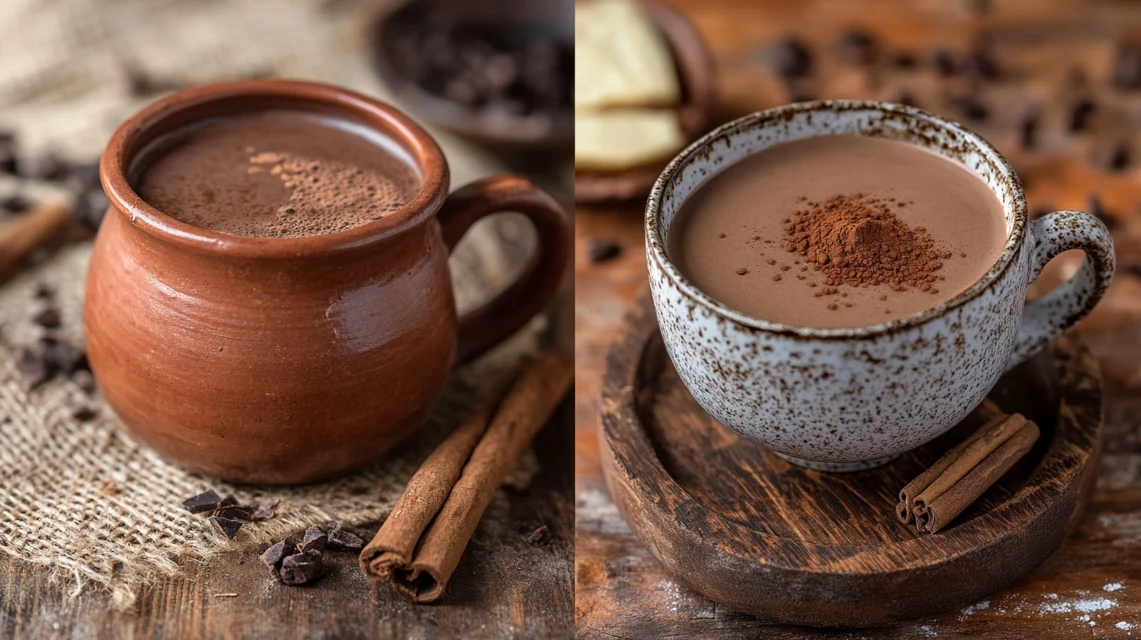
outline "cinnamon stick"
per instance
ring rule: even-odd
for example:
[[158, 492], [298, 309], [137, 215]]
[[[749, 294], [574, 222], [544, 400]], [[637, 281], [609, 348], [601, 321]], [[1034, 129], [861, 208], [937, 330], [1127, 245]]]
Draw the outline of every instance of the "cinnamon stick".
[[[412, 481], [394, 510], [394, 516], [404, 503], [416, 507], [416, 515], [402, 516], [391, 526], [387, 522], [361, 553], [362, 569], [372, 577], [390, 576], [398, 594], [416, 603], [433, 602], [441, 597], [454, 570], [495, 491], [530, 441], [552, 413], [573, 380], [573, 362], [561, 353], [549, 352], [531, 362], [494, 411], [488, 425], [466, 461], [457, 481], [430, 489], [419, 482], [415, 492], [433, 497], [418, 505], [410, 496]], [[413, 549], [411, 560], [404, 560], [399, 551]], [[429, 511], [431, 522], [424, 532], [423, 514]], [[438, 475], [445, 483], [454, 476], [454, 471]], [[455, 460], [459, 446], [448, 455], [448, 460]], [[437, 503], [442, 492], [447, 497], [442, 506]], [[430, 508], [435, 503], [439, 513]], [[470, 419], [478, 424], [479, 416]]]
[[981, 437], [989, 429], [996, 425], [998, 420], [1004, 419], [1006, 415], [995, 403], [987, 399], [974, 411], [985, 425], [974, 432], [970, 436], [943, 455], [929, 468], [906, 485], [899, 493], [899, 502], [896, 511], [901, 522], [908, 524], [914, 520], [914, 500], [938, 478], [954, 462], [960, 457], [967, 447]]
[[361, 570], [373, 580], [390, 581], [393, 568], [409, 565], [416, 546], [424, 531], [442, 507], [480, 438], [485, 432], [495, 408], [507, 386], [504, 381], [432, 452], [410, 479], [404, 491], [373, 540], [361, 550], [360, 559]]
[[71, 219], [71, 208], [66, 202], [56, 201], [44, 205], [22, 215], [0, 228], [0, 281], [4, 280], [19, 262], [60, 232]]
[[926, 505], [919, 523], [920, 532], [935, 533], [951, 522], [1000, 478], [1020, 459], [1028, 453], [1039, 436], [1039, 429], [1032, 421], [1025, 421], [1017, 432], [987, 456], [949, 489]]

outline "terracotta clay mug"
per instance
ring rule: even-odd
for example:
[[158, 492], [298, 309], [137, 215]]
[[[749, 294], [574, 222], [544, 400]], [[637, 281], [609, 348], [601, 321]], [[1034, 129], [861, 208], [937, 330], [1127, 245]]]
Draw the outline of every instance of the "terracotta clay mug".
[[[544, 307], [556, 291], [569, 257], [569, 218], [553, 199], [522, 177], [501, 175], [477, 181], [449, 195], [449, 170], [439, 147], [423, 129], [391, 106], [339, 88], [303, 82], [263, 80], [219, 84], [178, 92], [143, 109], [118, 128], [101, 156], [100, 175], [111, 204], [97, 236], [88, 274], [84, 312], [87, 351], [94, 374], [109, 404], [137, 437], [181, 466], [234, 481], [268, 483], [308, 482], [341, 474], [374, 460], [424, 422], [455, 364], [473, 358], [514, 332]], [[290, 238], [242, 237], [214, 232], [183, 223], [146, 204], [133, 190], [141, 151], [161, 135], [193, 123], [238, 112], [273, 108], [311, 110], [375, 130], [398, 145], [412, 160], [422, 179], [418, 193], [401, 209], [367, 224], [325, 235]], [[448, 254], [477, 219], [502, 211], [522, 212], [537, 230], [538, 249], [517, 281], [487, 304], [458, 319], [447, 264]]]
[[[988, 142], [959, 125], [914, 108], [884, 103], [839, 100], [791, 105], [747, 116], [710, 132], [674, 158], [655, 184], [646, 208], [646, 249], [651, 290], [664, 343], [679, 375], [698, 403], [722, 424], [792, 462], [820, 470], [851, 471], [877, 466], [946, 432], [980, 403], [1005, 370], [1023, 361], [1091, 311], [1107, 290], [1115, 267], [1112, 238], [1102, 223], [1087, 213], [1061, 210], [1030, 222], [1023, 189], [1012, 167]], [[829, 329], [782, 325], [733, 310], [692, 285], [667, 254], [667, 236], [680, 208], [703, 182], [751, 154], [780, 143], [809, 137], [844, 134], [890, 138], [922, 147], [964, 165], [988, 186], [1004, 208], [1006, 236], [1003, 252], [982, 278], [953, 299], [911, 317], [871, 326]], [[1025, 303], [1026, 289], [1050, 259], [1068, 249], [1084, 249], [1087, 258], [1074, 276], [1040, 300]]]

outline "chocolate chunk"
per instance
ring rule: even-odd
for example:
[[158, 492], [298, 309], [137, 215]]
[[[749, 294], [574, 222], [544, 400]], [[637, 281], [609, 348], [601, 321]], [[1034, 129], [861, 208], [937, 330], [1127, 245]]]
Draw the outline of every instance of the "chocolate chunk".
[[18, 193], [14, 193], [0, 200], [0, 208], [10, 213], [22, 213], [31, 208], [32, 204], [30, 200], [25, 195]]
[[59, 310], [49, 306], [33, 316], [33, 322], [44, 328], [51, 329], [55, 329], [61, 327], [61, 316]]
[[54, 368], [41, 351], [26, 347], [21, 350], [18, 367], [25, 380], [28, 389], [35, 389], [50, 379], [54, 372]]
[[213, 515], [222, 518], [246, 521], [251, 521], [252, 508], [241, 505], [226, 505], [215, 508]]
[[281, 501], [276, 499], [268, 503], [260, 506], [252, 512], [250, 520], [254, 521], [264, 521], [274, 517], [276, 508]]
[[1117, 228], [1119, 224], [1115, 217], [1105, 210], [1102, 206], [1099, 194], [1093, 193], [1089, 195], [1087, 207], [1089, 213], [1099, 219], [1105, 225], [1107, 229], [1112, 230]]
[[325, 574], [322, 554], [318, 551], [291, 554], [282, 559], [279, 573], [281, 582], [286, 585], [302, 585], [317, 580]]
[[1040, 108], [1036, 105], [1033, 105], [1024, 111], [1019, 122], [1018, 128], [1019, 136], [1019, 143], [1022, 149], [1027, 150], [1034, 148], [1037, 143], [1037, 135], [1039, 127], [1041, 114]]
[[17, 160], [17, 173], [26, 179], [56, 181], [65, 178], [68, 172], [68, 164], [59, 156], [52, 152], [44, 152], [44, 153], [20, 156]]
[[218, 506], [220, 507], [240, 505], [239, 501], [232, 495], [228, 495], [219, 501]]
[[209, 520], [219, 534], [230, 540], [235, 539], [239, 531], [243, 525], [241, 521], [224, 518], [216, 516], [210, 516]]
[[960, 70], [959, 62], [949, 50], [942, 48], [937, 48], [931, 52], [931, 62], [932, 66], [938, 75], [946, 77], [952, 76], [958, 74]]
[[795, 38], [787, 37], [775, 43], [770, 53], [771, 62], [774, 72], [785, 79], [794, 79], [803, 77], [809, 74], [812, 68], [812, 53], [805, 45]]
[[17, 159], [17, 152], [16, 139], [13, 132], [3, 129], [0, 133], [0, 173], [11, 175], [16, 175]]
[[314, 525], [307, 529], [301, 542], [298, 546], [299, 552], [305, 552], [311, 550], [315, 550], [319, 551], [325, 548], [327, 540], [327, 535]]
[[1122, 43], [1118, 48], [1112, 76], [1112, 84], [1119, 89], [1129, 91], [1141, 89], [1141, 47], [1134, 43]]
[[528, 537], [528, 542], [533, 545], [538, 546], [545, 546], [550, 544], [552, 537], [549, 529], [546, 525], [542, 525], [534, 530]]
[[854, 29], [844, 33], [839, 40], [837, 49], [842, 59], [852, 64], [865, 65], [873, 64], [878, 56], [878, 43], [872, 34], [866, 31]]
[[33, 294], [34, 298], [41, 300], [53, 300], [55, 295], [54, 289], [50, 286], [42, 282], [36, 284]]
[[81, 404], [72, 408], [71, 415], [75, 420], [82, 422], [86, 422], [94, 419], [97, 415], [96, 410], [90, 406], [85, 404]]
[[337, 521], [329, 521], [326, 526], [326, 533], [329, 547], [334, 549], [355, 550], [360, 550], [364, 543], [362, 539], [354, 534], [343, 529], [341, 523]]
[[998, 79], [1001, 75], [1000, 68], [991, 50], [986, 47], [977, 47], [967, 56], [964, 65], [964, 70], [968, 75], [987, 80], [993, 80]]
[[622, 245], [612, 238], [591, 238], [588, 245], [588, 255], [590, 262], [595, 263], [604, 262], [618, 257], [622, 252]]
[[285, 541], [280, 541], [270, 546], [259, 558], [271, 569], [278, 569], [279, 565], [286, 555], [292, 555], [292, 549], [287, 551]]
[[220, 502], [220, 498], [216, 492], [211, 489], [187, 499], [183, 501], [183, 506], [192, 513], [201, 513], [214, 510]]
[[90, 394], [94, 392], [96, 388], [95, 379], [90, 371], [83, 369], [78, 369], [70, 376], [73, 383], [85, 393]]
[[68, 343], [53, 337], [45, 336], [39, 342], [45, 358], [49, 361], [54, 370], [69, 374], [81, 368], [87, 368], [86, 354]]
[[104, 192], [98, 187], [78, 191], [73, 202], [73, 218], [89, 229], [94, 230], [98, 228], [109, 206], [109, 202]]
[[1090, 118], [1096, 109], [1095, 103], [1090, 98], [1082, 98], [1072, 105], [1070, 111], [1068, 125], [1069, 130], [1073, 132], [1083, 131], [1088, 127]]

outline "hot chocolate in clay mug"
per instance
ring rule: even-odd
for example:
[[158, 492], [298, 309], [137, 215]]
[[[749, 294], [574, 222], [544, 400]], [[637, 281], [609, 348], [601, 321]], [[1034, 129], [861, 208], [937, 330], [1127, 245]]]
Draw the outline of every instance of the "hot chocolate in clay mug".
[[[980, 404], [1003, 372], [1025, 360], [1090, 312], [1107, 290], [1115, 267], [1112, 238], [1102, 223], [1089, 214], [1063, 210], [1029, 221], [1023, 188], [1010, 164], [984, 139], [952, 122], [908, 106], [862, 101], [824, 101], [791, 105], [753, 114], [717, 128], [679, 154], [658, 179], [647, 202], [645, 225], [649, 281], [663, 341], [679, 375], [698, 403], [723, 425], [795, 464], [826, 471], [854, 471], [875, 467], [946, 432]], [[787, 142], [837, 135], [883, 138], [910, 144], [957, 163], [978, 178], [999, 201], [1005, 234], [1000, 253], [983, 275], [952, 298], [908, 316], [865, 326], [819, 328], [773, 322], [735, 310], [696, 286], [671, 254], [670, 232], [684, 206], [703, 185], [751, 155]], [[1085, 251], [1085, 261], [1071, 278], [1039, 300], [1026, 303], [1026, 289], [1052, 257], [1072, 248]]]

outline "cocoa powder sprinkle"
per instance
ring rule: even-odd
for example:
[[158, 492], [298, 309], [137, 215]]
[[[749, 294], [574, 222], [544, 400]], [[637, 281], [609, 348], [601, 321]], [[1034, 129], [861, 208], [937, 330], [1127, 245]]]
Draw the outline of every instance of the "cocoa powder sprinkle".
[[936, 273], [943, 265], [941, 260], [950, 258], [951, 253], [938, 248], [933, 238], [923, 226], [911, 228], [893, 212], [887, 200], [859, 193], [851, 195], [837, 195], [821, 203], [808, 202], [806, 208], [797, 211], [786, 226], [783, 248], [804, 258], [824, 276], [825, 296], [837, 293], [836, 287], [843, 285], [856, 287], [888, 283], [898, 292], [910, 287], [930, 291], [935, 288], [929, 285], [937, 279]]

